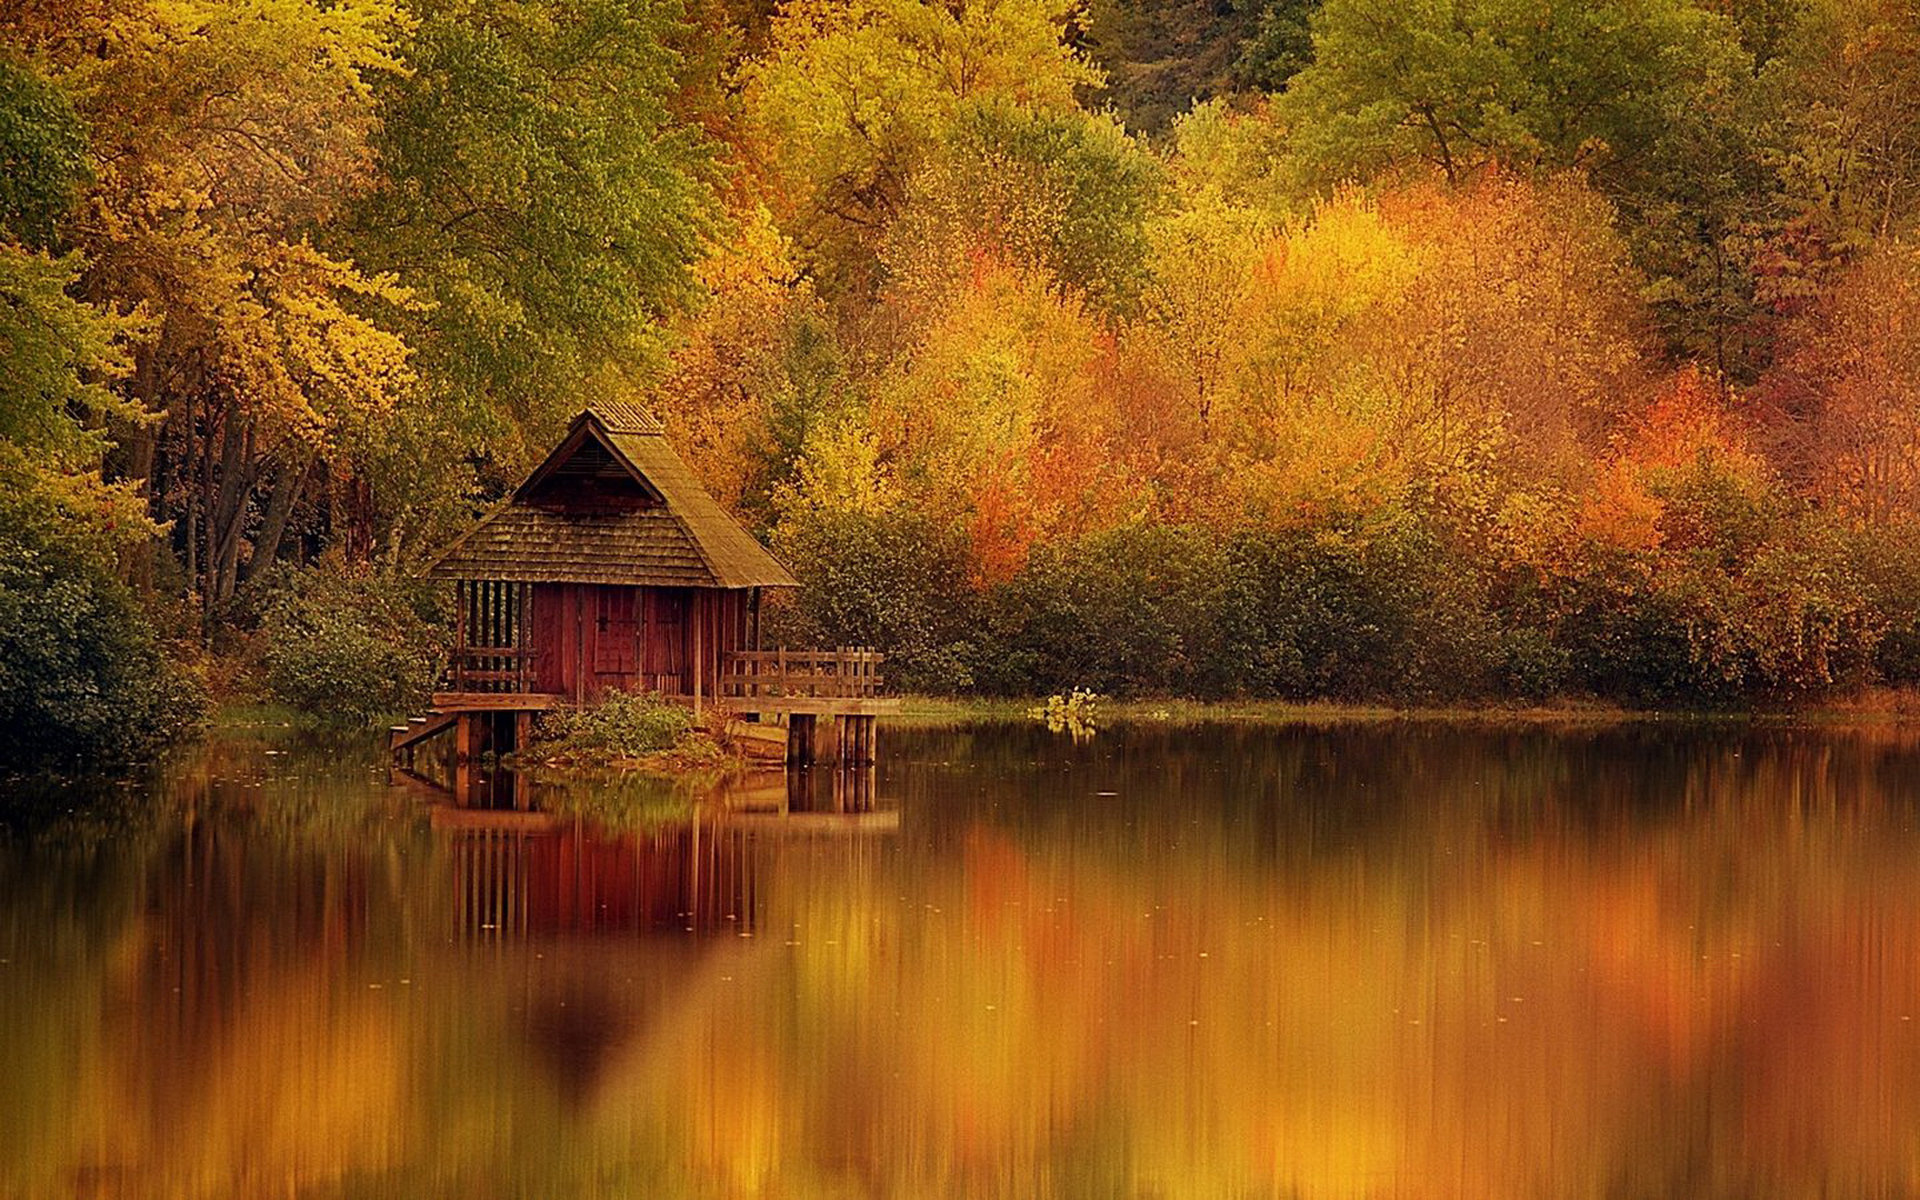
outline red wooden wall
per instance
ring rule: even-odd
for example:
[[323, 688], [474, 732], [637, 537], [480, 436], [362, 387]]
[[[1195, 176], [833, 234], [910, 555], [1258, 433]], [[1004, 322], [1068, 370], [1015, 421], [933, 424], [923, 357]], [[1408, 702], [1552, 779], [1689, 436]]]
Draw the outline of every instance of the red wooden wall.
[[587, 701], [609, 690], [650, 690], [677, 697], [695, 693], [694, 666], [698, 657], [700, 694], [711, 699], [716, 690], [720, 655], [745, 646], [749, 635], [746, 593], [736, 590], [664, 588], [576, 584], [535, 584], [527, 648], [539, 652], [532, 669], [535, 689]]

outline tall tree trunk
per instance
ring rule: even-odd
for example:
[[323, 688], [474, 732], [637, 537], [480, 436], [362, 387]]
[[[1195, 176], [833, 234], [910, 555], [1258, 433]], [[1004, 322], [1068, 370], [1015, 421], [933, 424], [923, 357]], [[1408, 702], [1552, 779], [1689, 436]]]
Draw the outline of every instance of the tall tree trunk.
[[202, 569], [194, 581], [200, 593], [203, 628], [210, 622], [213, 564], [216, 559], [219, 517], [215, 484], [214, 448], [216, 428], [225, 429], [228, 418], [223, 415], [217, 427], [210, 400], [206, 406], [205, 428], [200, 453], [200, 524], [203, 541], [199, 556]]
[[[151, 516], [158, 520], [161, 516], [152, 494], [151, 483], [157, 449], [157, 432], [152, 425], [140, 423], [116, 432], [122, 463], [121, 477], [134, 483]], [[138, 356], [133, 383], [134, 392], [142, 411], [151, 413], [159, 409], [159, 370], [156, 348]], [[155, 556], [161, 551], [157, 537], [129, 550], [123, 568], [128, 582], [143, 592], [150, 591], [153, 585]]]
[[239, 555], [253, 482], [252, 429], [239, 412], [229, 412], [226, 424], [216, 502], [208, 513], [207, 597], [210, 608], [231, 598], [234, 589]]
[[193, 587], [199, 572], [199, 532], [201, 511], [198, 491], [193, 485], [192, 469], [196, 459], [200, 442], [197, 436], [196, 419], [198, 406], [190, 395], [185, 404], [184, 427], [184, 449], [181, 462], [176, 466], [175, 474], [182, 482], [181, 491], [184, 497], [185, 511], [184, 547], [186, 576], [189, 588]]
[[277, 558], [291, 514], [301, 495], [311, 468], [312, 456], [305, 447], [297, 446], [291, 450], [289, 460], [280, 468], [263, 519], [263, 523], [245, 572], [245, 579], [250, 580], [273, 563]]

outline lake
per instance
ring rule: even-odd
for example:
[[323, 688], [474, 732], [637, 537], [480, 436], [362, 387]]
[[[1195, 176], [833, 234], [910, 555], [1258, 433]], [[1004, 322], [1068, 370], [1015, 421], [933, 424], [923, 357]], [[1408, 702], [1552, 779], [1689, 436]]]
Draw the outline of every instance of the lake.
[[1912, 1195], [1920, 1184], [1920, 735], [1898, 730], [1654, 723], [1567, 729], [1385, 721], [1323, 727], [1123, 724], [1080, 739], [1025, 724], [883, 729], [877, 769], [757, 780], [684, 810], [665, 789], [520, 798], [546, 813], [451, 808], [389, 785], [376, 751], [266, 730], [226, 731], [138, 788], [109, 793], [17, 789], [0, 842], [0, 1197], [1248, 1196], [1707, 1197]]

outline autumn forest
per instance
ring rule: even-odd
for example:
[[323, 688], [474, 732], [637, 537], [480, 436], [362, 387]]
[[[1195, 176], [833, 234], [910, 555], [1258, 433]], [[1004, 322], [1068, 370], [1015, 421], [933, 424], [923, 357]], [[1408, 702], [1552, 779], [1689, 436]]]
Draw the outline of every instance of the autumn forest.
[[790, 565], [804, 586], [768, 611], [770, 637], [881, 648], [899, 687], [937, 693], [1245, 696], [1409, 703], [1576, 698], [1685, 709], [1802, 705], [1920, 682], [1920, 14], [1914, 0], [469, 0], [465, 0], [0, 0], [0, 714], [27, 758], [138, 756], [235, 694], [378, 716], [432, 682], [444, 618], [416, 570], [520, 478], [589, 399], [646, 405], [716, 497]]

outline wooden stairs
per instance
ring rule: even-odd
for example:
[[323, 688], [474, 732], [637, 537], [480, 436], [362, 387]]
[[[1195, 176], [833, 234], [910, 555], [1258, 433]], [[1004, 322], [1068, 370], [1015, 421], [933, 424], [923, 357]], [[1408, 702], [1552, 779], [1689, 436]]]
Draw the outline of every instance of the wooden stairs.
[[436, 708], [429, 709], [427, 715], [410, 717], [406, 724], [391, 726], [390, 731], [389, 752], [396, 755], [417, 745], [425, 740], [453, 727], [459, 715]]

